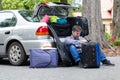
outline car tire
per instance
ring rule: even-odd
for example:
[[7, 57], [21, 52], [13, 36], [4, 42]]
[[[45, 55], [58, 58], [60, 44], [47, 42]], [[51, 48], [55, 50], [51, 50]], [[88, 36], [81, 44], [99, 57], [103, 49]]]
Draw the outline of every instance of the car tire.
[[9, 46], [8, 51], [8, 56], [9, 60], [12, 65], [18, 66], [22, 65], [26, 63], [27, 57], [25, 52], [24, 49], [21, 44], [17, 42], [14, 42]]

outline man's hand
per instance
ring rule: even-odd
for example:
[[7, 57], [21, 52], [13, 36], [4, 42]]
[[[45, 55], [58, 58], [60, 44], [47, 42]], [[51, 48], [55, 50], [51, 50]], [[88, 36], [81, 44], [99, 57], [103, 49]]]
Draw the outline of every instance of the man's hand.
[[84, 40], [80, 40], [80, 43], [86, 43], [87, 41], [85, 38]]

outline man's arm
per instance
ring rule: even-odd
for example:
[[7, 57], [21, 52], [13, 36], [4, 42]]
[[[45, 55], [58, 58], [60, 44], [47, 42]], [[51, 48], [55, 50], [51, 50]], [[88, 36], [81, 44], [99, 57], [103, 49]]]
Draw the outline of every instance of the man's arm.
[[65, 39], [65, 43], [69, 45], [74, 44], [79, 44], [80, 43], [79, 40], [75, 40], [70, 37], [68, 37]]

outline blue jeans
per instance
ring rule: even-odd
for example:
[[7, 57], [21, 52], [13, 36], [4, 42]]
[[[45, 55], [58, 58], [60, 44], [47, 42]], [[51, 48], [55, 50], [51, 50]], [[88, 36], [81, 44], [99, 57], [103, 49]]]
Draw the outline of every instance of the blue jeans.
[[[75, 61], [76, 62], [81, 61], [81, 56], [82, 58], [81, 54], [78, 54], [76, 47], [74, 45], [70, 45], [69, 49], [72, 56]], [[106, 58], [105, 54], [101, 51], [101, 48], [100, 50], [100, 57], [101, 61], [105, 60]]]

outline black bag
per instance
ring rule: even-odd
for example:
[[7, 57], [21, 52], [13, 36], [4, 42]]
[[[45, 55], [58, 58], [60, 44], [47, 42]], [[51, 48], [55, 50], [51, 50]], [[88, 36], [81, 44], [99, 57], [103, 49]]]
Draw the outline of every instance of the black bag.
[[72, 66], [72, 62], [70, 58], [69, 53], [67, 53], [67, 50], [66, 50], [64, 45], [59, 39], [56, 33], [53, 28], [49, 25], [48, 28], [49, 28], [51, 32], [53, 37], [56, 44], [56, 46], [58, 50], [58, 52], [63, 64], [65, 65], [63, 66]]
[[68, 23], [72, 25], [73, 27], [73, 25], [77, 25], [81, 26], [82, 29], [81, 36], [83, 36], [83, 37], [89, 34], [88, 23], [88, 22], [87, 18], [82, 16], [77, 16], [79, 17], [68, 17], [67, 19]]
[[[70, 36], [71, 34], [72, 28], [73, 27], [69, 25], [71, 24], [65, 24], [53, 23], [49, 23], [50, 26], [51, 24], [51, 26], [54, 30], [56, 32], [57, 36], [61, 37]], [[52, 35], [52, 33], [49, 34]]]
[[82, 56], [81, 60], [83, 65], [82, 66], [82, 67], [87, 68], [99, 68], [100, 66], [100, 51], [99, 44], [96, 42], [90, 42], [82, 44]]

